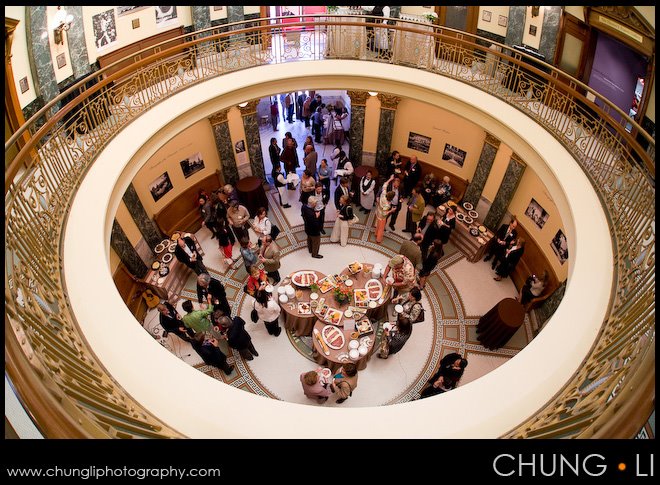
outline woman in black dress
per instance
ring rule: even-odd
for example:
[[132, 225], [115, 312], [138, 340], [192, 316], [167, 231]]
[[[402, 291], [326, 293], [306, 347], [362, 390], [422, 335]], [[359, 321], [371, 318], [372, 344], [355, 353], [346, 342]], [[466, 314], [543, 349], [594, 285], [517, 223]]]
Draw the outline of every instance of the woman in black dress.
[[272, 173], [274, 180], [276, 176], [276, 166], [281, 166], [280, 163], [281, 148], [278, 146], [276, 138], [272, 137], [270, 140], [269, 151], [269, 155], [272, 166]]
[[457, 353], [450, 353], [443, 358], [436, 374], [429, 379], [427, 386], [421, 393], [420, 399], [443, 393], [456, 388], [468, 364], [467, 360]]
[[456, 225], [455, 213], [452, 207], [447, 207], [446, 213], [440, 220], [438, 232], [438, 237], [444, 245], [449, 241], [450, 235], [452, 231]]
[[435, 239], [426, 258], [422, 261], [422, 267], [419, 273], [419, 289], [424, 290], [426, 280], [444, 254], [442, 241], [439, 239]]

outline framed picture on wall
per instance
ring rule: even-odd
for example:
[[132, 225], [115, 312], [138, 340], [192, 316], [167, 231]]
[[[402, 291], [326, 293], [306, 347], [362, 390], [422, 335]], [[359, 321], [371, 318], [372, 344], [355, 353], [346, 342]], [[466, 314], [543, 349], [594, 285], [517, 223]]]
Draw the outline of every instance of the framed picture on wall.
[[225, 7], [223, 6], [213, 6], [213, 11], [220, 11], [224, 10]]
[[492, 14], [492, 12], [490, 11], [484, 10], [482, 13], [482, 20], [485, 22], [491, 22]]
[[103, 49], [117, 41], [117, 35], [115, 17], [113, 8], [93, 16], [92, 20], [95, 43], [97, 50]]
[[56, 56], [56, 61], [58, 69], [60, 69], [66, 66], [66, 57], [64, 53], [61, 53]]
[[155, 6], [156, 20], [157, 26], [161, 27], [177, 18], [177, 6]]
[[506, 27], [508, 22], [508, 17], [501, 15], [499, 15], [498, 18], [498, 25], [504, 27]]
[[22, 78], [19, 81], [19, 86], [22, 94], [28, 91], [29, 89], [29, 85], [28, 81], [27, 76]]
[[462, 167], [464, 163], [466, 155], [466, 151], [459, 149], [459, 148], [449, 144], [446, 144], [443, 152], [442, 159], [450, 162]]
[[537, 32], [537, 26], [533, 25], [530, 25], [529, 28], [529, 34], [532, 36], [536, 36]]
[[138, 18], [132, 20], [132, 28], [135, 29], [139, 28], [140, 26], [140, 19]]
[[568, 258], [568, 252], [566, 236], [564, 234], [560, 229], [550, 243], [553, 250], [557, 256], [562, 266]]
[[549, 215], [536, 200], [532, 198], [524, 214], [529, 217], [541, 230], [549, 218]]
[[245, 141], [243, 140], [241, 140], [235, 143], [235, 149], [236, 153], [241, 153], [245, 151]]
[[117, 6], [116, 8], [117, 12], [117, 16], [119, 17], [137, 12], [144, 9], [149, 8], [149, 6]]
[[413, 132], [409, 132], [409, 137], [407, 147], [412, 149], [418, 151], [425, 153], [429, 153], [432, 138], [419, 134]]
[[164, 172], [164, 173], [153, 181], [149, 186], [149, 190], [155, 202], [161, 198], [173, 188], [168, 172]]
[[195, 173], [205, 168], [204, 162], [201, 153], [197, 152], [186, 159], [180, 162], [183, 174], [186, 179]]

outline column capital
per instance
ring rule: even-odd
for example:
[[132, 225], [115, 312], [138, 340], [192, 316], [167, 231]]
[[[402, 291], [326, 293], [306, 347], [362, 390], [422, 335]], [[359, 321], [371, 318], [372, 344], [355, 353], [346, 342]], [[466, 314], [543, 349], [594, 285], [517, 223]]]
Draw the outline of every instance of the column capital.
[[242, 107], [238, 105], [238, 109], [239, 109], [241, 113], [241, 116], [245, 117], [245, 116], [256, 113], [257, 109], [257, 106], [260, 100], [259, 99], [255, 99], [247, 102], [247, 105]]
[[493, 135], [488, 132], [486, 132], [485, 144], [486, 143], [487, 143], [491, 145], [497, 149], [499, 149], [501, 142], [501, 140], [500, 140]]
[[514, 152], [511, 156], [511, 160], [512, 160], [525, 167], [526, 167], [526, 163], [524, 161], [519, 155]]
[[230, 108], [226, 108], [221, 110], [220, 110], [215, 113], [209, 117], [209, 120], [212, 126], [222, 123], [227, 121], [227, 117], [229, 109]]
[[367, 91], [357, 90], [348, 90], [347, 93], [351, 101], [351, 105], [366, 105], [366, 101], [370, 95]]
[[379, 93], [377, 96], [381, 103], [381, 108], [383, 109], [396, 110], [398, 104], [401, 100], [401, 98], [390, 94]]

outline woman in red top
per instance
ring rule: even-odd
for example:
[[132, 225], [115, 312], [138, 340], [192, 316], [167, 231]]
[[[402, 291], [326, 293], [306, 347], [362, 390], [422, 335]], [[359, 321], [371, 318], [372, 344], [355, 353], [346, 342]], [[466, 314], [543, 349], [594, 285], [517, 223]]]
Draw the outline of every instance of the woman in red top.
[[246, 293], [254, 297], [259, 289], [263, 289], [267, 284], [267, 276], [264, 270], [259, 268], [255, 265], [250, 267], [250, 272], [247, 283], [245, 289]]

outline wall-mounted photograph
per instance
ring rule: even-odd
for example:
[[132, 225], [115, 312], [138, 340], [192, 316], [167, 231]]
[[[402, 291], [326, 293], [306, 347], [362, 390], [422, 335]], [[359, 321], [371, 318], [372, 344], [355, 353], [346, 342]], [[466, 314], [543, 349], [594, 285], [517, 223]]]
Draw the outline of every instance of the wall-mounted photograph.
[[525, 213], [541, 230], [549, 218], [549, 215], [537, 201], [533, 198], [532, 198]]
[[499, 15], [498, 18], [498, 25], [504, 27], [506, 27], [508, 22], [508, 17], [501, 15]]
[[464, 163], [466, 155], [466, 151], [460, 149], [450, 144], [446, 144], [444, 150], [442, 157], [443, 160], [446, 160], [459, 166], [462, 167]]
[[213, 11], [220, 11], [224, 10], [225, 7], [223, 6], [213, 6]]
[[117, 12], [117, 16], [119, 17], [137, 12], [144, 9], [149, 8], [149, 6], [117, 6], [116, 8]]
[[156, 202], [161, 198], [168, 192], [173, 188], [168, 172], [164, 172], [162, 175], [157, 178], [149, 185], [149, 189], [152, 196]]
[[111, 9], [93, 16], [92, 21], [96, 48], [99, 50], [103, 49], [113, 44], [117, 41], [117, 34], [114, 10]]
[[195, 173], [203, 169], [205, 166], [200, 152], [198, 152], [185, 159], [180, 162], [183, 174], [186, 179]]
[[530, 25], [529, 28], [529, 34], [532, 36], [536, 36], [537, 32], [537, 26], [533, 25]]
[[132, 28], [135, 29], [139, 28], [140, 26], [140, 19], [138, 18], [132, 20]]
[[241, 153], [245, 151], [245, 141], [243, 140], [241, 140], [235, 143], [235, 149], [236, 153]]
[[560, 228], [551, 242], [551, 246], [553, 250], [557, 256], [562, 266], [568, 258], [568, 250], [566, 237]]
[[482, 20], [485, 22], [491, 22], [492, 14], [492, 13], [493, 12], [484, 10], [482, 13]]
[[177, 18], [177, 6], [155, 6], [156, 18], [156, 23], [159, 27]]
[[408, 143], [407, 147], [412, 149], [418, 151], [425, 153], [429, 153], [431, 141], [431, 138], [423, 135], [412, 132], [409, 132], [409, 136]]
[[56, 56], [56, 62], [58, 69], [60, 69], [67, 65], [65, 53], [61, 53]]
[[29, 85], [27, 77], [27, 75], [19, 80], [19, 86], [22, 94], [28, 91], [29, 89]]

